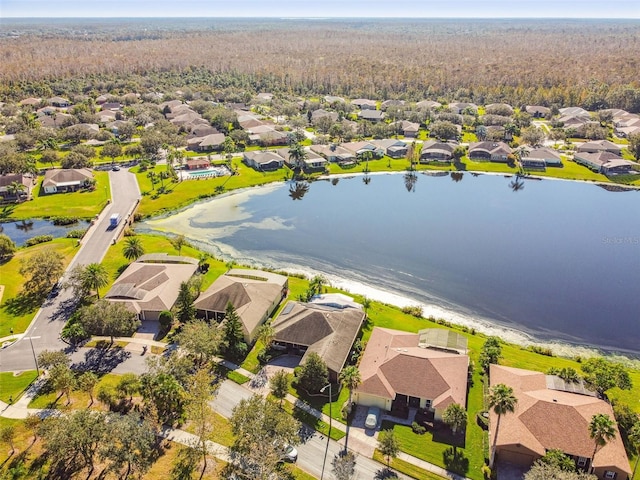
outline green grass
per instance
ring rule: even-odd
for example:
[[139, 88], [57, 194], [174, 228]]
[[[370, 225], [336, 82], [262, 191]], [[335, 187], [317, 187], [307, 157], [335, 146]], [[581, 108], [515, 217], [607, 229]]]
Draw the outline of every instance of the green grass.
[[62, 215], [84, 219], [91, 219], [103, 209], [110, 197], [110, 188], [108, 176], [108, 172], [96, 171], [94, 175], [96, 180], [96, 188], [92, 191], [80, 191], [71, 193], [45, 194], [41, 193], [42, 180], [41, 178], [32, 193], [33, 200], [17, 204], [11, 204], [0, 208], [0, 217], [1, 221], [10, 220], [17, 220], [35, 218], [49, 218]]
[[[419, 480], [442, 480], [443, 477], [441, 477], [431, 472], [429, 472], [403, 460], [395, 458], [390, 461], [390, 467], [403, 474]], [[380, 451], [376, 449], [373, 456], [373, 459], [386, 466], [386, 460]]]
[[[29, 408], [37, 408], [41, 409], [48, 408], [56, 409], [61, 408], [66, 408], [66, 396], [60, 397], [59, 392], [49, 391], [45, 388], [38, 393], [28, 405]], [[93, 407], [98, 408], [101, 406], [95, 397], [102, 385], [106, 385], [112, 387], [116, 386], [120, 379], [120, 375], [112, 374], [107, 374], [101, 377], [94, 389], [94, 402]], [[90, 399], [87, 393], [77, 391], [73, 391], [70, 396], [71, 400], [70, 408], [84, 408], [88, 406]]]
[[63, 256], [65, 266], [69, 263], [77, 251], [77, 240], [63, 238], [36, 245], [31, 247], [18, 249], [14, 257], [7, 262], [0, 265], [0, 281], [5, 287], [4, 293], [0, 307], [0, 337], [9, 336], [12, 328], [15, 334], [25, 331], [41, 304], [39, 298], [32, 301], [24, 301], [20, 294], [25, 279], [19, 272], [22, 260], [28, 258], [36, 252], [48, 249], [52, 249]]
[[15, 403], [37, 377], [36, 370], [33, 371], [26, 371], [16, 375], [11, 372], [6, 372], [0, 373], [0, 400], [8, 404], [10, 399]]
[[[212, 425], [212, 432], [208, 439], [214, 442], [227, 447], [231, 446], [234, 442], [235, 438], [232, 432], [230, 421], [223, 416], [215, 412], [212, 415], [209, 419]], [[191, 422], [187, 422], [187, 424], [181, 428], [190, 433], [195, 434], [195, 428]]]
[[236, 371], [232, 370], [221, 364], [216, 364], [214, 367], [214, 371], [219, 375], [224, 377], [240, 385], [247, 383], [250, 379], [244, 375]]
[[282, 403], [283, 410], [290, 414], [300, 422], [305, 424], [324, 435], [329, 435], [330, 438], [337, 441], [341, 439], [346, 435], [345, 432], [336, 428], [331, 428], [330, 436], [329, 433], [329, 424], [307, 412], [293, 405], [292, 403], [285, 400]]

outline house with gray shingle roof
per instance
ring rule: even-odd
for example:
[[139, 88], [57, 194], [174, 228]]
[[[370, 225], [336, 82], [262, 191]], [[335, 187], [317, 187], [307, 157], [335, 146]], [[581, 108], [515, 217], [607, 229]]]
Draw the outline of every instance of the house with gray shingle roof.
[[74, 191], [89, 185], [92, 181], [94, 177], [92, 171], [86, 168], [80, 169], [51, 169], [46, 171], [42, 184], [43, 191], [48, 194], [53, 193], [69, 192]]
[[511, 148], [505, 142], [499, 142], [485, 141], [481, 142], [470, 143], [469, 148], [468, 157], [473, 160], [487, 160], [497, 162], [508, 162], [508, 157], [512, 152]]

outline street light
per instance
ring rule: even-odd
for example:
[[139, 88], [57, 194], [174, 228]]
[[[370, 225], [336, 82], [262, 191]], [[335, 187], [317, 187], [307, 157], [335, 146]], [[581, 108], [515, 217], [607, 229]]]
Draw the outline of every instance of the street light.
[[323, 478], [328, 450], [329, 447], [330, 435], [332, 427], [332, 419], [331, 404], [332, 398], [331, 387], [331, 383], [326, 384], [320, 391], [320, 393], [324, 393], [327, 388], [329, 389], [329, 429], [327, 437], [327, 444], [324, 457], [321, 475], [320, 480], [324, 479]]
[[31, 348], [35, 363], [38, 377], [40, 375], [38, 363], [33, 344], [31, 335], [28, 337], [30, 342]]

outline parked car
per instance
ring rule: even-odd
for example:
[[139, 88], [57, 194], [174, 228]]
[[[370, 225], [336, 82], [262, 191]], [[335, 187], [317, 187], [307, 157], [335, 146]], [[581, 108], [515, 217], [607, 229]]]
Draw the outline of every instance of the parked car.
[[120, 169], [121, 168], [117, 165], [116, 165], [112, 167], [112, 171], [119, 171]]
[[298, 453], [296, 448], [291, 445], [285, 444], [284, 447], [284, 451], [282, 459], [287, 462], [295, 463], [297, 461]]
[[365, 422], [365, 427], [371, 429], [377, 428], [378, 423], [380, 415], [380, 409], [377, 407], [369, 407], [367, 416]]

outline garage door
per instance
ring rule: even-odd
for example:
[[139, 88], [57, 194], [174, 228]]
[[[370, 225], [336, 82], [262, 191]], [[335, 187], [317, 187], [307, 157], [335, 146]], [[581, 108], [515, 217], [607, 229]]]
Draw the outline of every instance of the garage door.
[[534, 460], [534, 456], [529, 454], [508, 450], [500, 450], [498, 457], [499, 462], [507, 462], [512, 463], [518, 465], [531, 465]]

